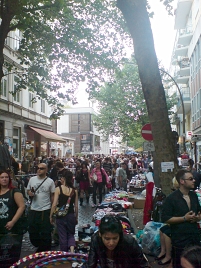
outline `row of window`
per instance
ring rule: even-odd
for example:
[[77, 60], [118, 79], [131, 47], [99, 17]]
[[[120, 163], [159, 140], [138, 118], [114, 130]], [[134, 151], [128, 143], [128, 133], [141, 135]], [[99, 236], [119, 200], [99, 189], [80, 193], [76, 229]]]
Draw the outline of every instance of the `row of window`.
[[199, 89], [199, 90], [192, 100], [192, 107], [191, 105], [192, 109], [191, 111], [192, 113], [192, 121], [193, 123], [201, 117], [201, 89]]
[[[0, 96], [4, 98], [4, 99], [8, 99], [9, 90], [8, 89], [8, 76], [6, 72], [5, 71], [5, 76], [2, 78], [1, 83]], [[13, 91], [15, 94], [13, 96], [13, 101], [19, 103], [21, 103], [22, 99], [22, 96], [23, 92], [19, 91], [15, 92], [16, 91], [18, 77], [16, 76], [14, 76], [13, 83]], [[34, 109], [34, 104], [33, 100], [34, 96], [34, 93], [30, 92], [29, 93], [29, 107], [33, 109]], [[45, 100], [41, 99], [40, 101], [41, 103], [40, 108], [42, 113], [45, 113]]]
[[193, 53], [191, 57], [191, 62], [190, 67], [191, 65], [191, 70], [192, 80], [201, 68], [201, 37], [200, 37], [196, 45]]

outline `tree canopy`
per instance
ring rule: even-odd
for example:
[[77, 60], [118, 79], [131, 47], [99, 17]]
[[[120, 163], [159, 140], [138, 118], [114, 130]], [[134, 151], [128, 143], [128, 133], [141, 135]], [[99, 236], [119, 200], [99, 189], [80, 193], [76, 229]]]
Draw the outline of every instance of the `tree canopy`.
[[[98, 107], [99, 111], [98, 115], [94, 117], [94, 123], [100, 132], [102, 132], [105, 137], [109, 135], [121, 136], [124, 141], [134, 141], [137, 137], [141, 137], [141, 129], [143, 125], [149, 122], [147, 110], [140, 79], [139, 78], [138, 68], [135, 60], [132, 59], [127, 61], [121, 68], [117, 68], [115, 71], [114, 77], [112, 81], [108, 82], [98, 90], [97, 89], [91, 92], [90, 97], [96, 99], [99, 103]], [[166, 93], [166, 98], [169, 115], [173, 114], [172, 107], [176, 104], [177, 100], [175, 94], [170, 95]]]
[[[104, 79], [110, 75], [109, 69], [114, 69], [125, 53], [124, 48], [125, 42], [130, 42], [127, 34], [121, 13], [115, 6], [116, 1], [84, 0], [80, 1], [74, 0], [70, 1], [66, 0], [8, 0], [0, 0], [1, 8], [0, 15], [1, 19], [0, 32], [0, 79], [7, 74], [3, 71], [8, 69], [8, 74], [11, 72], [16, 72], [19, 78], [19, 84], [16, 90], [26, 89], [35, 92], [38, 97], [46, 99], [50, 105], [54, 108], [52, 116], [53, 118], [62, 113], [62, 104], [59, 98], [75, 101], [73, 94], [77, 87], [80, 81], [86, 81], [86, 89], [96, 88]], [[20, 60], [21, 68], [16, 68], [18, 65], [13, 62], [4, 61], [3, 51], [6, 38], [9, 38], [9, 33], [18, 28], [23, 34], [19, 49], [16, 54]]]

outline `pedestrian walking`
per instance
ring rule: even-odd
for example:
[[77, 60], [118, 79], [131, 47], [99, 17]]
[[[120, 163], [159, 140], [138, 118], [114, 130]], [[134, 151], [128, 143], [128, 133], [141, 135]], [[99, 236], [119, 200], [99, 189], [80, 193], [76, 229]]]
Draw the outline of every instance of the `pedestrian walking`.
[[93, 202], [92, 207], [95, 207], [96, 205], [96, 193], [98, 188], [99, 200], [99, 204], [101, 204], [102, 200], [102, 194], [103, 186], [104, 188], [107, 181], [108, 181], [108, 177], [104, 169], [102, 167], [101, 169], [101, 164], [99, 160], [97, 160], [95, 164], [96, 166], [92, 171], [90, 177], [93, 183]]
[[50, 215], [51, 203], [53, 202], [53, 198], [55, 190], [55, 186], [54, 181], [46, 176], [47, 170], [47, 165], [44, 163], [39, 163], [37, 171], [37, 176], [31, 177], [27, 186], [27, 191], [28, 195], [32, 198], [31, 208], [29, 214], [29, 234], [31, 243], [37, 248], [37, 252], [39, 252], [51, 250], [51, 238], [52, 226], [49, 219]]
[[70, 170], [66, 170], [63, 174], [61, 178], [61, 186], [57, 187], [55, 191], [54, 200], [51, 208], [50, 219], [50, 223], [52, 224], [54, 223], [53, 214], [57, 206], [61, 207], [67, 204], [69, 198], [71, 197], [67, 215], [66, 215], [62, 217], [56, 218], [56, 224], [59, 237], [59, 243], [61, 252], [62, 251], [66, 251], [66, 252], [70, 249], [71, 252], [74, 252], [75, 244], [75, 237], [74, 239], [75, 231], [75, 227], [78, 222], [78, 193], [75, 189], [73, 185], [73, 174]]

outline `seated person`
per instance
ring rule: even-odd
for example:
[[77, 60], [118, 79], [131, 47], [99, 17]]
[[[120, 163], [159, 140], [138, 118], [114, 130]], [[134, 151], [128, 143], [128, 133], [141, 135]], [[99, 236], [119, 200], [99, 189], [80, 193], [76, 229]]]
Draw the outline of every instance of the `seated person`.
[[159, 265], [163, 265], [170, 264], [167, 268], [172, 267], [172, 262], [171, 264], [172, 259], [171, 254], [172, 249], [171, 242], [171, 233], [169, 225], [165, 225], [160, 228], [160, 236], [161, 250], [159, 254], [155, 259], [156, 260], [157, 260]]
[[92, 268], [96, 268], [98, 263], [99, 263], [101, 267], [127, 267], [131, 268], [133, 267], [137, 268], [144, 267], [148, 267], [148, 263], [143, 254], [142, 251], [137, 242], [131, 235], [124, 234], [121, 222], [118, 217], [106, 215], [102, 219], [99, 227], [99, 231], [92, 236], [91, 245], [89, 254], [88, 259], [88, 267]]

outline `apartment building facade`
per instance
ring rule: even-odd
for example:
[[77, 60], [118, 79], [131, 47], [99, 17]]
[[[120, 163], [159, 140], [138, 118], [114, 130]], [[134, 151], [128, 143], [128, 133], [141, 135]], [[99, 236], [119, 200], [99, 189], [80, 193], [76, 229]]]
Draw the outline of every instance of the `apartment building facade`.
[[185, 137], [186, 151], [197, 161], [199, 161], [201, 154], [201, 0], [178, 0], [175, 12], [175, 28], [177, 31], [174, 48], [173, 47], [172, 64], [172, 69], [175, 80], [179, 87], [181, 95], [178, 94], [178, 102], [175, 116], [173, 122], [175, 124], [180, 137], [181, 144]]
[[[18, 160], [21, 160], [25, 156], [30, 159], [34, 157], [37, 157], [45, 155], [50, 155], [55, 152], [55, 147], [58, 143], [65, 144], [69, 141], [65, 139], [52, 132], [52, 124], [49, 118], [51, 110], [46, 101], [42, 99], [36, 101], [35, 103], [31, 100], [35, 97], [34, 93], [24, 89], [21, 91], [17, 92], [13, 95], [16, 85], [18, 77], [15, 73], [8, 74], [8, 70], [4, 69], [5, 76], [3, 78], [1, 82], [0, 101], [0, 142], [8, 144], [10, 153], [12, 155]], [[17, 56], [21, 34], [19, 30], [10, 32], [5, 44], [4, 53], [4, 58], [7, 63], [15, 64], [20, 70], [21, 66], [17, 58]]]
[[63, 137], [67, 136], [70, 137], [75, 138], [74, 144], [75, 148], [75, 154], [79, 153], [88, 155], [91, 154], [102, 154], [107, 155], [110, 153], [109, 146], [109, 140], [105, 141], [102, 138], [102, 136], [97, 130], [93, 124], [93, 117], [96, 113], [92, 107], [81, 107], [77, 108], [70, 108], [65, 110], [65, 114], [56, 122], [57, 126], [57, 133]]

